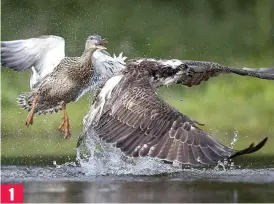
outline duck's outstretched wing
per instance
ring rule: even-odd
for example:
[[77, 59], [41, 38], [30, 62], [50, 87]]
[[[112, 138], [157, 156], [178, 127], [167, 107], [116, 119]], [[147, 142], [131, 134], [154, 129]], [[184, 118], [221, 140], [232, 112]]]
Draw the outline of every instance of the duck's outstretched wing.
[[220, 160], [254, 152], [263, 147], [267, 139], [262, 140], [258, 145], [254, 146], [253, 144], [244, 150], [236, 151], [220, 143], [210, 136], [197, 126], [197, 122], [185, 115], [180, 113], [158, 97], [154, 90], [151, 86], [147, 78], [135, 79], [135, 80], [124, 77], [111, 93], [111, 98], [107, 101], [102, 115], [97, 124], [93, 127], [96, 133], [100, 138], [108, 143], [114, 143], [127, 156], [133, 157], [146, 156], [154, 157], [171, 162], [175, 161], [184, 164], [198, 165], [199, 164], [213, 164]]
[[133, 64], [138, 65], [140, 69], [144, 67], [150, 71], [153, 78], [154, 83], [158, 83], [161, 85], [167, 85], [173, 83], [179, 83], [184, 85], [190, 87], [194, 85], [199, 85], [201, 82], [206, 81], [210, 78], [222, 74], [233, 73], [238, 75], [254, 77], [264, 79], [270, 80], [274, 80], [274, 69], [272, 68], [263, 71], [260, 69], [236, 68], [228, 67], [217, 63], [211, 62], [202, 61], [180, 60], [175, 59], [169, 60], [160, 60], [145, 58], [142, 59], [132, 60], [128, 62], [128, 65]]
[[16, 71], [25, 71], [30, 68], [32, 69], [33, 73], [31, 81], [31, 88], [38, 84], [44, 77], [53, 71], [53, 70], [65, 56], [65, 40], [61, 37], [50, 35], [46, 36], [42, 36], [38, 38], [33, 38], [20, 40], [6, 41], [1, 41], [1, 65], [12, 69]]

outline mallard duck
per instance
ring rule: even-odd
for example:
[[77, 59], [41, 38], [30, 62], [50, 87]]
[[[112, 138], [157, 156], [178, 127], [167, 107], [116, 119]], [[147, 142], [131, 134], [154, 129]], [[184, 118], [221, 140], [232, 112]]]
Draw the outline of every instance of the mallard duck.
[[213, 164], [221, 160], [232, 158], [240, 155], [249, 154], [257, 151], [263, 147], [267, 141], [267, 137], [256, 145], [252, 144], [245, 149], [237, 151], [222, 144], [201, 129], [202, 124], [173, 108], [158, 96], [154, 88], [175, 83], [182, 84], [186, 86], [197, 85], [213, 76], [223, 73], [233, 73], [268, 79], [274, 79], [272, 75], [266, 75], [261, 73], [226, 67], [216, 63], [191, 61], [170, 60], [140, 59], [128, 62], [124, 70], [118, 75], [111, 77], [104, 85], [100, 92], [95, 98], [88, 114], [84, 119], [84, 132], [79, 138], [77, 146], [79, 146], [86, 137], [97, 136], [107, 143], [111, 143], [122, 151], [127, 157], [141, 157], [148, 156], [158, 158], [168, 163], [177, 162], [184, 164], [196, 165], [201, 164]]
[[25, 93], [21, 95], [18, 100], [18, 104], [25, 109], [29, 111], [25, 124], [27, 127], [33, 123], [33, 117], [35, 113], [51, 113], [56, 112], [61, 109], [64, 113], [63, 121], [58, 128], [59, 130], [63, 130], [66, 138], [70, 135], [70, 128], [68, 115], [66, 110], [66, 106], [69, 102], [77, 100], [89, 88], [94, 85], [94, 78], [98, 77], [93, 73], [96, 73], [96, 68], [93, 67], [92, 61], [93, 57], [92, 56], [94, 52], [98, 49], [107, 49], [103, 46], [105, 43], [104, 41], [100, 36], [96, 35], [94, 36], [89, 36], [86, 42], [85, 49], [81, 57], [66, 57], [62, 59], [58, 65], [54, 68], [52, 72], [43, 79], [31, 92]]
[[[65, 41], [62, 37], [58, 36], [50, 35], [45, 35], [36, 38], [22, 39], [18, 40], [6, 41], [1, 41], [1, 63], [2, 67], [6, 67], [18, 72], [27, 71], [31, 68], [30, 86], [31, 90], [35, 88], [47, 75], [49, 75], [65, 56]], [[125, 61], [126, 57], [122, 56], [122, 52], [117, 56], [111, 57], [109, 53], [104, 50], [99, 49], [94, 52], [93, 57], [94, 58], [93, 63], [98, 69], [98, 75], [107, 77], [118, 69], [125, 65], [124, 59]]]

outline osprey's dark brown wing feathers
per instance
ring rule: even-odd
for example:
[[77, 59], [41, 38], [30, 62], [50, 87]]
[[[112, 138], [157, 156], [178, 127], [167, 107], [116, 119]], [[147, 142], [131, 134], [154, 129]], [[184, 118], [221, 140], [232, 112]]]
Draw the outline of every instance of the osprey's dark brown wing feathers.
[[254, 147], [253, 145], [242, 151], [237, 151], [223, 145], [197, 127], [195, 122], [185, 115], [177, 111], [159, 98], [146, 77], [141, 77], [134, 80], [128, 76], [124, 76], [122, 80], [112, 92], [112, 97], [107, 103], [104, 109], [103, 114], [94, 129], [100, 138], [107, 142], [116, 144], [116, 147], [120, 148], [125, 155], [130, 157], [147, 156], [154, 157], [171, 162], [176, 161], [182, 164], [187, 164], [198, 165], [199, 163], [208, 164], [213, 164], [220, 160], [231, 157], [250, 153], [256, 151], [262, 147], [266, 141], [266, 138], [258, 145]]
[[[128, 65], [134, 64], [139, 66], [139, 68], [144, 68], [151, 71], [150, 75], [154, 76], [154, 81], [159, 81], [166, 86], [170, 82], [175, 83], [182, 84], [189, 87], [201, 84], [201, 82], [206, 81], [212, 77], [219, 76], [217, 75], [232, 73], [243, 76], [247, 76], [264, 79], [270, 80], [274, 80], [274, 73], [273, 68], [267, 69], [262, 70], [257, 68], [252, 69], [246, 68], [235, 68], [226, 66], [213, 62], [202, 61], [182, 60], [172, 59], [174, 60], [158, 60], [146, 58], [141, 59], [128, 61]], [[172, 77], [175, 79], [172, 81]]]
[[221, 74], [227, 74], [232, 73], [243, 76], [248, 76], [257, 78], [270, 80], [274, 80], [274, 72], [270, 69], [271, 71], [266, 72], [256, 68], [252, 69], [238, 68], [229, 67], [216, 63], [212, 62], [200, 61], [182, 60], [181, 62], [186, 65], [187, 72], [183, 74], [180, 78], [177, 83], [180, 83], [186, 86], [190, 87], [194, 85], [198, 85], [202, 83], [200, 82], [207, 81], [209, 78], [217, 76]]

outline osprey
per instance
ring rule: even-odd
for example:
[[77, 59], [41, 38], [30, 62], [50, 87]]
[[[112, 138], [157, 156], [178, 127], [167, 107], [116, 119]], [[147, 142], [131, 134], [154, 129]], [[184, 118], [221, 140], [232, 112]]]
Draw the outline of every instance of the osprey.
[[94, 99], [90, 111], [84, 119], [84, 129], [83, 133], [79, 138], [77, 146], [79, 146], [90, 130], [97, 136], [106, 142], [111, 143], [122, 151], [127, 157], [141, 157], [148, 156], [158, 158], [167, 162], [178, 162], [182, 164], [189, 164], [193, 165], [204, 164], [212, 164], [224, 159], [255, 152], [262, 148], [265, 144], [268, 138], [264, 138], [256, 147], [253, 143], [245, 149], [238, 151], [228, 147], [217, 141], [201, 129], [201, 124], [173, 108], [159, 97], [156, 92], [156, 88], [165, 85], [169, 85], [173, 83], [181, 84], [190, 87], [207, 80], [211, 77], [224, 73], [234, 73], [240, 75], [250, 76], [265, 79], [274, 80], [274, 75], [268, 73], [228, 67], [212, 62], [172, 60], [139, 59], [129, 61], [120, 75], [113, 76], [106, 82], [101, 90]]
[[[31, 92], [21, 94], [18, 100], [18, 105], [30, 112], [25, 123], [27, 127], [33, 123], [33, 118], [35, 113], [40, 114], [44, 114], [56, 112], [61, 109], [64, 111], [63, 121], [58, 129], [65, 132], [65, 137], [70, 136], [70, 128], [68, 116], [66, 110], [66, 104], [72, 101], [76, 101], [89, 90], [99, 85], [103, 81], [108, 78], [121, 68], [121, 55], [117, 58], [111, 58], [106, 51], [100, 51], [95, 54], [97, 49], [106, 49], [103, 45], [107, 42], [98, 35], [88, 36], [85, 47], [84, 53], [79, 57], [64, 57], [64, 42], [63, 38], [56, 36], [43, 36], [39, 38], [32, 38], [24, 40], [8, 41], [1, 42], [1, 64], [16, 71], [24, 71], [31, 67], [32, 73], [30, 81]], [[116, 66], [108, 66], [114, 64]], [[103, 63], [98, 62], [103, 61]]]

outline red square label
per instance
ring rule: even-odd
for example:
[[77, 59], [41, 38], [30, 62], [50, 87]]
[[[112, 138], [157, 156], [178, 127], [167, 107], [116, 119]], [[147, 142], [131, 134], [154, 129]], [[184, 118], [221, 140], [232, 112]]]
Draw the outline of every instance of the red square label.
[[1, 203], [23, 203], [23, 184], [1, 184]]

